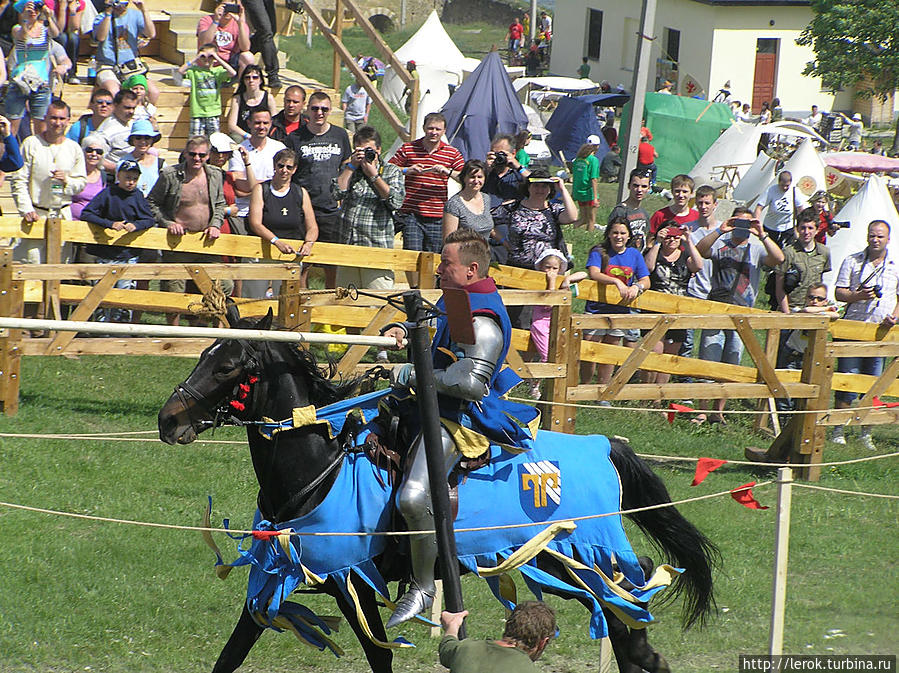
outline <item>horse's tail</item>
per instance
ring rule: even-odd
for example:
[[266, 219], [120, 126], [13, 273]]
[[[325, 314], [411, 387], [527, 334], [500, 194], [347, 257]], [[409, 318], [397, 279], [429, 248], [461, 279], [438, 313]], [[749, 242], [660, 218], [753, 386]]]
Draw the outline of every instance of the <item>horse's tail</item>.
[[[720, 552], [714, 544], [672, 506], [627, 515], [648, 536], [652, 543], [666, 558], [668, 562], [686, 570], [675, 583], [668, 598], [672, 600], [680, 595], [684, 596], [683, 623], [685, 629], [697, 623], [703, 624], [707, 616], [715, 610], [712, 570], [720, 564]], [[628, 444], [616, 439], [611, 439], [611, 459], [618, 471], [622, 486], [622, 508], [628, 510], [672, 501], [662, 480], [636, 455]]]

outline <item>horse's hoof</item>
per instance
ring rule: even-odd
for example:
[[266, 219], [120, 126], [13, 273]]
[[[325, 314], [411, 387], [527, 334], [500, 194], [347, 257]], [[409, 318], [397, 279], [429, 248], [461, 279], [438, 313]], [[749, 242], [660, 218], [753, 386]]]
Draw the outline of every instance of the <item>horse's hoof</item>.
[[391, 628], [407, 621], [424, 611], [430, 608], [433, 604], [434, 596], [421, 589], [417, 584], [413, 582], [409, 590], [400, 598], [394, 611], [386, 625], [387, 628]]

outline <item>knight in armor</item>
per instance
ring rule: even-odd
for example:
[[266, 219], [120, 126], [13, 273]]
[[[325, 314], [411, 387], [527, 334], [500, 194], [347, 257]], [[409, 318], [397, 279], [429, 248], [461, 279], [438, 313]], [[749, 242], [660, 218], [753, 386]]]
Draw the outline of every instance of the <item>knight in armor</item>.
[[[453, 343], [446, 315], [439, 316], [432, 345], [436, 385], [441, 416], [441, 435], [444, 460], [444, 474], [448, 475], [462, 455], [474, 458], [488, 450], [491, 443], [522, 449], [529, 447], [540, 414], [532, 407], [514, 403], [501, 397], [521, 379], [510, 369], [501, 368], [510, 346], [512, 331], [510, 319], [493, 280], [487, 276], [490, 259], [488, 243], [472, 230], [460, 229], [446, 237], [438, 270], [441, 288], [461, 288], [467, 291], [472, 311], [475, 344]], [[413, 581], [386, 625], [392, 627], [412, 618], [432, 605], [435, 592], [435, 565], [437, 549], [435, 535], [410, 536]], [[398, 506], [410, 530], [433, 529], [429, 479], [423, 438], [420, 434], [414, 441], [407, 460], [404, 478], [398, 493]], [[394, 388], [415, 388], [415, 373], [412, 363], [394, 370], [393, 381]], [[383, 333], [396, 339], [398, 349], [409, 331], [403, 324], [392, 324]], [[444, 308], [442, 298], [437, 307]]]

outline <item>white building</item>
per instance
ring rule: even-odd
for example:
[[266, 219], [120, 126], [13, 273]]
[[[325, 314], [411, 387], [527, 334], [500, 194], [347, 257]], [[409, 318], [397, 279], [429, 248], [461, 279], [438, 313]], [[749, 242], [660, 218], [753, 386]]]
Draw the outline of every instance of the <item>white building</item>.
[[[853, 100], [851, 92], [839, 92], [836, 96], [821, 89], [821, 79], [801, 75], [807, 62], [814, 58], [811, 48], [797, 45], [796, 40], [813, 17], [808, 0], [658, 0], [650, 59], [651, 67], [648, 86], [656, 91], [665, 79], [675, 82], [675, 91], [684, 94], [690, 77], [702, 87], [705, 97], [713, 97], [729, 81], [733, 98], [751, 104], [754, 113], [758, 112], [763, 102], [779, 98], [786, 115], [806, 116], [812, 103], [823, 110], [860, 111], [868, 125], [873, 114], [875, 121], [892, 121], [893, 100], [882, 106], [876, 101]], [[589, 59], [591, 79], [631, 88], [642, 4], [641, 0], [556, 0], [551, 66], [552, 74], [574, 76], [585, 55]]]

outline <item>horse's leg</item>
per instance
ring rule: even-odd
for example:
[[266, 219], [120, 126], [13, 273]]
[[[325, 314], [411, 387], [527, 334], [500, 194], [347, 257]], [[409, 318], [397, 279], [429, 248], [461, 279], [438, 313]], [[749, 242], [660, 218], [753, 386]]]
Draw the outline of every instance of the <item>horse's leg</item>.
[[630, 661], [636, 665], [636, 670], [644, 670], [650, 673], [671, 673], [666, 660], [648, 643], [647, 629], [629, 629], [627, 648], [627, 655]]
[[642, 669], [637, 665], [632, 662], [629, 653], [630, 629], [610, 610], [603, 607], [603, 612], [608, 628], [608, 634], [616, 661], [620, 673], [642, 673]]
[[213, 669], [213, 673], [230, 673], [241, 666], [247, 655], [262, 633], [264, 629], [255, 622], [250, 615], [245, 603], [244, 604], [240, 618], [219, 657]]
[[[342, 613], [354, 632], [361, 645], [373, 673], [392, 673], [392, 662], [393, 654], [392, 650], [380, 647], [371, 642], [363, 630], [357, 616], [355, 606], [345, 598], [342, 592], [335, 587], [330, 589]], [[355, 588], [362, 611], [366, 619], [373, 636], [382, 641], [388, 641], [382, 618], [378, 609], [374, 590], [365, 581], [357, 581], [351, 576], [350, 580]]]

